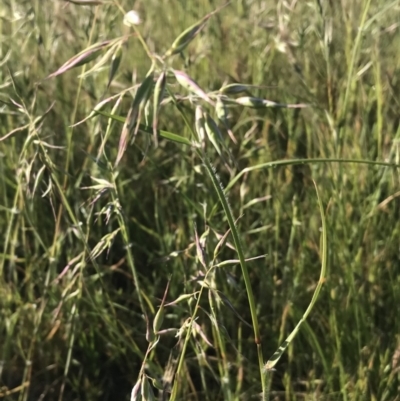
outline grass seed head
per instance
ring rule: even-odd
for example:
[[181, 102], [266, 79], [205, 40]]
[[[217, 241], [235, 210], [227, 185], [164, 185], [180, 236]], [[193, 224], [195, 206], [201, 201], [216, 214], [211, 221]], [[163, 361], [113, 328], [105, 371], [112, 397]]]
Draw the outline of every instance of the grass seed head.
[[222, 139], [222, 135], [217, 125], [213, 119], [207, 114], [209, 113], [205, 113], [205, 125], [207, 136], [210, 141], [214, 147], [217, 151], [219, 155], [222, 155], [221, 149], [219, 145], [220, 144]]
[[164, 319], [165, 314], [164, 305], [161, 305], [156, 314], [154, 318], [153, 325], [153, 330], [156, 335], [160, 330]]
[[197, 133], [199, 142], [204, 146], [206, 134], [205, 129], [205, 123], [204, 114], [202, 109], [199, 105], [196, 107], [195, 120], [196, 131]]
[[208, 15], [201, 20], [188, 28], [177, 37], [171, 46], [167, 51], [164, 56], [164, 58], [169, 57], [175, 54], [182, 52], [195, 37], [204, 27], [209, 17]]
[[186, 89], [191, 92], [195, 94], [212, 105], [214, 106], [214, 103], [204, 91], [200, 88], [198, 84], [185, 73], [183, 71], [173, 70], [174, 74], [179, 84]]
[[175, 40], [171, 46], [167, 51], [164, 56], [164, 58], [169, 57], [175, 54], [181, 53], [200, 32], [204, 27], [211, 16], [222, 9], [226, 4], [206, 15], [200, 20], [194, 24], [183, 31]]
[[142, 399], [141, 388], [141, 384], [142, 380], [140, 377], [139, 379], [134, 386], [132, 390], [131, 395], [130, 401], [141, 401]]
[[279, 107], [286, 107], [283, 105], [279, 104], [275, 102], [260, 98], [245, 96], [246, 97], [241, 97], [236, 99], [235, 101], [239, 104], [246, 107], [254, 108], [258, 108]]
[[240, 84], [236, 83], [232, 83], [232, 84], [225, 85], [220, 88], [219, 91], [220, 93], [227, 94], [237, 94], [241, 93], [246, 92], [248, 91], [249, 87], [255, 87], [251, 85]]
[[150, 384], [148, 379], [146, 375], [142, 380], [142, 385], [141, 389], [142, 397], [142, 401], [155, 401], [155, 398], [152, 387]]
[[227, 125], [228, 123], [229, 114], [227, 108], [225, 104], [219, 96], [217, 99], [215, 110], [218, 118], [223, 124]]

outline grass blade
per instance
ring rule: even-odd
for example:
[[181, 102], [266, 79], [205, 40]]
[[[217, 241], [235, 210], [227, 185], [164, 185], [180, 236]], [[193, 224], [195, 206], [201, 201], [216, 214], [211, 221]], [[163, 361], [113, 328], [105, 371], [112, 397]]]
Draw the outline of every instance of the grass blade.
[[325, 216], [323, 207], [319, 192], [316, 183], [314, 182], [315, 187], [318, 199], [319, 209], [321, 217], [322, 231], [322, 259], [320, 275], [318, 283], [312, 298], [308, 307], [304, 313], [302, 317], [296, 326], [286, 339], [268, 361], [265, 365], [265, 371], [271, 371], [277, 363], [290, 343], [294, 338], [298, 332], [302, 324], [306, 319], [310, 313], [317, 299], [323, 284], [325, 282], [327, 265], [327, 230]]

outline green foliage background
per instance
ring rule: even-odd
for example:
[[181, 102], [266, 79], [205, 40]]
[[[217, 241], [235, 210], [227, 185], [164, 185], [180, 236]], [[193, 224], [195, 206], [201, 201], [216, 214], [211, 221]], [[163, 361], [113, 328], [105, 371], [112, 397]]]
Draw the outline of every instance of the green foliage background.
[[[45, 80], [73, 56], [93, 44], [134, 32], [122, 23], [124, 14], [133, 7], [143, 19], [138, 28], [151, 52], [162, 55], [184, 29], [222, 4], [214, 1], [147, 0], [143, 1], [99, 1], [87, 6], [84, 1], [3, 0], [0, 6], [0, 395], [4, 400], [127, 400], [137, 379], [147, 350], [146, 325], [131, 271], [137, 271], [141, 295], [151, 323], [170, 279], [166, 302], [199, 291], [202, 268], [196, 255], [195, 230], [204, 235], [206, 252], [211, 258], [219, 239], [229, 227], [200, 159], [190, 148], [160, 139], [157, 149], [141, 131], [118, 165], [113, 192], [97, 196], [94, 179], [110, 180], [108, 173], [96, 160], [109, 120], [101, 115], [71, 127], [88, 116], [99, 102], [143, 81], [151, 63], [138, 38], [132, 34], [122, 48], [122, 61], [108, 89], [109, 62], [83, 78], [96, 61]], [[399, 400], [400, 306], [400, 259], [399, 255], [400, 185], [398, 168], [348, 163], [322, 162], [272, 168], [247, 173], [230, 189], [228, 197], [248, 258], [267, 255], [248, 263], [261, 330], [264, 355], [271, 355], [300, 320], [317, 284], [321, 264], [320, 217], [313, 179], [320, 190], [328, 227], [328, 275], [316, 306], [272, 375], [271, 400]], [[233, 109], [230, 123], [238, 144], [225, 137], [239, 167], [230, 170], [208, 144], [208, 153], [224, 187], [244, 168], [280, 159], [365, 159], [399, 164], [400, 56], [400, 2], [379, 0], [333, 1], [234, 0], [213, 17], [180, 57], [175, 55], [169, 66], [185, 71], [206, 91], [216, 91], [226, 82], [253, 84], [252, 95], [286, 104], [309, 103], [306, 109]], [[253, 331], [236, 316], [251, 323], [248, 301], [238, 263], [215, 269], [212, 281], [225, 301], [215, 307], [224, 340], [211, 320], [210, 301], [203, 293], [197, 320], [197, 335], [192, 337], [185, 355], [184, 373], [178, 398], [184, 400], [226, 400], [228, 388], [231, 399], [252, 399], [261, 391]], [[182, 352], [176, 333], [193, 313], [195, 295], [167, 308], [159, 342], [146, 361], [146, 374], [165, 381], [174, 359]], [[190, 139], [190, 133], [177, 109], [170, 102], [161, 108], [159, 127]], [[122, 124], [114, 122], [103, 150], [112, 163], [117, 155]], [[122, 100], [116, 114], [126, 117], [135, 89], [130, 90]], [[218, 256], [219, 262], [238, 258], [229, 241]], [[194, 107], [188, 98], [181, 103], [183, 112], [194, 122]], [[115, 210], [120, 210], [129, 243], [123, 237]], [[188, 95], [170, 79], [170, 88], [175, 94]], [[88, 255], [97, 247], [103, 250], [93, 261]], [[106, 107], [110, 113], [116, 98]]]

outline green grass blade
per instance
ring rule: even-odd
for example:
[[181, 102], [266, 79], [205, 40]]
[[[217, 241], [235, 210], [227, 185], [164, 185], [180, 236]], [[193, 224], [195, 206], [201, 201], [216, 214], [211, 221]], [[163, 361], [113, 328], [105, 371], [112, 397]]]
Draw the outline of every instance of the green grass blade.
[[225, 193], [228, 193], [229, 191], [236, 183], [242, 176], [249, 172], [265, 169], [272, 168], [279, 166], [286, 166], [302, 164], [333, 163], [331, 162], [342, 163], [350, 163], [363, 164], [375, 166], [379, 166], [399, 168], [400, 164], [393, 163], [387, 162], [373, 161], [364, 159], [351, 159], [333, 158], [329, 159], [325, 158], [312, 158], [308, 159], [288, 159], [273, 161], [265, 163], [259, 164], [249, 167], [245, 168], [238, 173], [228, 184], [225, 189]]
[[325, 280], [327, 265], [327, 230], [325, 216], [322, 203], [318, 189], [316, 183], [314, 182], [315, 187], [317, 195], [321, 218], [322, 230], [322, 257], [321, 270], [319, 280], [310, 303], [303, 316], [284, 342], [280, 346], [277, 350], [268, 361], [265, 365], [265, 369], [267, 372], [272, 370], [279, 360], [288, 346], [294, 338], [298, 332], [302, 324], [306, 319], [310, 313], [317, 299], [323, 284]]

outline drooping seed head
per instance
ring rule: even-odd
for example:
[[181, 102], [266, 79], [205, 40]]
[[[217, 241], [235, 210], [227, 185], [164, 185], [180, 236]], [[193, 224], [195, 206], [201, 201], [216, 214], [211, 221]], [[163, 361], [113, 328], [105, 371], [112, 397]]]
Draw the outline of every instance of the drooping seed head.
[[160, 330], [164, 319], [165, 314], [164, 305], [162, 304], [158, 310], [154, 318], [153, 325], [153, 330], [156, 335]]
[[174, 70], [173, 72], [179, 84], [186, 89], [195, 94], [212, 105], [214, 106], [214, 103], [209, 97], [199, 86], [196, 82], [185, 73], [182, 71]]
[[142, 394], [142, 401], [155, 401], [155, 399], [152, 387], [151, 386], [147, 377], [148, 376], [144, 376], [142, 380], [141, 392]]
[[243, 106], [253, 108], [259, 108], [278, 107], [284, 107], [286, 106], [272, 101], [260, 98], [245, 96], [246, 97], [241, 97], [236, 99], [235, 102]]
[[141, 389], [141, 378], [139, 378], [139, 379], [134, 386], [132, 390], [131, 395], [130, 401], [140, 401], [142, 400]]
[[227, 108], [225, 104], [219, 96], [217, 99], [216, 106], [215, 108], [218, 119], [225, 125], [229, 124], [228, 123], [228, 113], [229, 115]]
[[214, 14], [218, 12], [228, 4], [225, 4], [212, 12], [206, 15], [200, 20], [194, 24], [183, 31], [175, 40], [171, 46], [167, 51], [164, 56], [164, 58], [168, 57], [181, 52], [186, 48], [189, 44], [200, 32], [204, 27], [210, 17]]
[[188, 28], [177, 37], [171, 46], [167, 51], [163, 57], [169, 57], [175, 54], [182, 52], [204, 27], [206, 23], [210, 16], [210, 14], [190, 27]]
[[227, 94], [238, 94], [243, 92], [247, 92], [250, 87], [252, 87], [252, 85], [248, 85], [236, 83], [232, 83], [232, 84], [225, 85], [220, 88], [219, 91], [220, 93]]
[[222, 155], [221, 149], [219, 145], [222, 141], [222, 135], [217, 125], [213, 119], [207, 114], [209, 113], [205, 113], [205, 123], [206, 133], [208, 138], [214, 147], [217, 151], [219, 155]]

